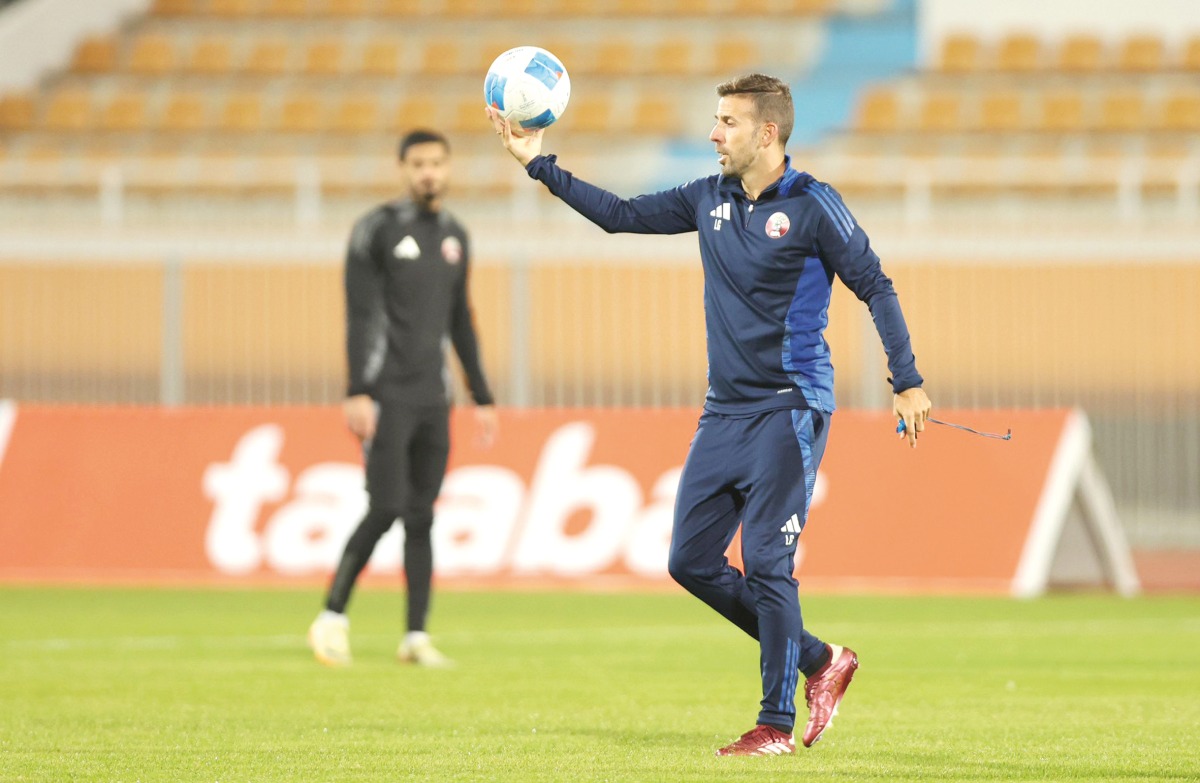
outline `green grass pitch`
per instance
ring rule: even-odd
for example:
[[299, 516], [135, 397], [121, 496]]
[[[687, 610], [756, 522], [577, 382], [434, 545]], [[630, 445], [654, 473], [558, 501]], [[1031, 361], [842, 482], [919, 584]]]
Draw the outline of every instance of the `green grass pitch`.
[[987, 598], [811, 596], [804, 603], [806, 622], [824, 638], [855, 647], [863, 664], [834, 725], [814, 748], [785, 758], [714, 758], [713, 750], [752, 726], [758, 703], [757, 646], [704, 606], [686, 595], [441, 592], [435, 598], [433, 632], [442, 649], [460, 662], [455, 670], [421, 670], [394, 662], [404, 604], [401, 593], [379, 589], [359, 591], [351, 608], [355, 665], [334, 671], [312, 661], [303, 635], [318, 606], [320, 590], [180, 590], [0, 587], [0, 781], [570, 781], [1166, 781], [1200, 780], [1200, 597], [1121, 599], [1096, 595], [1070, 595], [1029, 602]]

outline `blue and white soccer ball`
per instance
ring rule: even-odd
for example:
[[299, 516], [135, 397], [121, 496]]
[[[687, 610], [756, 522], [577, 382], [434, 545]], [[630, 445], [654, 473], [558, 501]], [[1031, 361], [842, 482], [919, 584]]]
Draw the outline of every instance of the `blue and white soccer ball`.
[[548, 127], [560, 118], [570, 98], [570, 78], [560, 59], [544, 49], [533, 46], [520, 46], [504, 52], [489, 66], [484, 87], [486, 103], [510, 122], [515, 133], [529, 132]]

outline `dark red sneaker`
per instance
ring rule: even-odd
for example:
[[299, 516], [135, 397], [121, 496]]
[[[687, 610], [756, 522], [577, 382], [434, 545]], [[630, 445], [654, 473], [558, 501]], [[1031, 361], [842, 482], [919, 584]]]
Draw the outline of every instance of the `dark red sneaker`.
[[736, 741], [716, 751], [716, 756], [746, 756], [781, 755], [794, 753], [795, 745], [793, 736], [779, 731], [773, 727], [765, 725], [757, 725], [755, 728], [745, 733]]
[[840, 703], [859, 665], [857, 654], [853, 650], [830, 644], [831, 658], [827, 664], [806, 680], [805, 693], [810, 716], [802, 738], [804, 747], [810, 747], [820, 739], [825, 729], [829, 727]]

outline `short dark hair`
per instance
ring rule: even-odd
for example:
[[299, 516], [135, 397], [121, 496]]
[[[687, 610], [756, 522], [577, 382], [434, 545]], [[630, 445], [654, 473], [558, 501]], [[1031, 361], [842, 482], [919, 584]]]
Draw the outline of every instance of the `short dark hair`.
[[794, 126], [794, 109], [790, 89], [786, 83], [775, 77], [755, 73], [736, 78], [717, 85], [717, 94], [721, 97], [732, 95], [748, 95], [753, 99], [758, 122], [771, 122], [777, 125], [781, 141], [786, 145]]
[[398, 155], [400, 161], [404, 161], [408, 150], [415, 145], [427, 143], [440, 143], [449, 154], [450, 146], [446, 136], [436, 131], [425, 129], [415, 129], [403, 136], [399, 144]]

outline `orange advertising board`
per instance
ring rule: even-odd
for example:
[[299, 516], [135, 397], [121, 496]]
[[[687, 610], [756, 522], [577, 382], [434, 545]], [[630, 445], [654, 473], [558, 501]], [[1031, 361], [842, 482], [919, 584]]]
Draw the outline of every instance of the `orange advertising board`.
[[[366, 505], [360, 454], [335, 408], [70, 408], [0, 403], [0, 580], [250, 581], [325, 578]], [[441, 583], [584, 584], [667, 584], [666, 564], [676, 483], [699, 412], [691, 410], [503, 410], [500, 440], [490, 451], [478, 447], [469, 409], [455, 412], [452, 457], [434, 525], [436, 565]], [[898, 440], [887, 413], [837, 412], [798, 559], [798, 575], [806, 587], [850, 589], [1009, 590], [1030, 533], [1070, 411], [940, 411], [949, 420], [960, 418], [982, 429], [1015, 431], [1011, 442], [990, 441], [941, 427], [929, 430], [914, 451]], [[395, 573], [402, 567], [399, 525], [378, 545], [371, 573]]]

